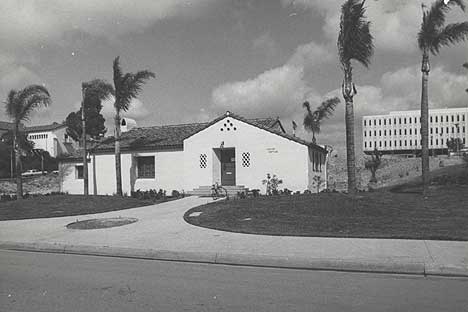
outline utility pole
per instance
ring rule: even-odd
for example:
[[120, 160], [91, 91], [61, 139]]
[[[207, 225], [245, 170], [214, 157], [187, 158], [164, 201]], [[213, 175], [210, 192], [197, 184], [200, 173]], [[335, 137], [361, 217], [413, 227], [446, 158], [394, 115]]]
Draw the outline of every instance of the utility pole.
[[86, 138], [86, 129], [85, 108], [85, 103], [86, 87], [85, 83], [82, 83], [82, 98], [81, 107], [82, 129], [82, 139], [83, 161], [83, 178], [84, 196], [88, 196], [89, 192], [88, 187], [88, 172], [87, 159]]

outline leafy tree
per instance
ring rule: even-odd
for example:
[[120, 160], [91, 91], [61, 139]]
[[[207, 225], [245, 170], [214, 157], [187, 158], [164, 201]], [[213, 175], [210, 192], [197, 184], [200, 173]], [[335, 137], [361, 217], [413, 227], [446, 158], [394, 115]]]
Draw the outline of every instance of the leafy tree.
[[[113, 86], [103, 80], [97, 79], [83, 84], [84, 91], [84, 100], [83, 98], [85, 112], [86, 134], [89, 138], [97, 139], [103, 136], [107, 130], [104, 125], [105, 120], [101, 113], [102, 107], [102, 101], [106, 99], [109, 95], [113, 94]], [[82, 107], [78, 111], [70, 113], [67, 117], [65, 123], [67, 127], [66, 131], [69, 136], [76, 141], [80, 141], [82, 134]]]
[[437, 0], [432, 5], [428, 11], [423, 6], [423, 16], [420, 30], [418, 34], [418, 46], [422, 53], [422, 67], [421, 65], [422, 77], [421, 108], [421, 128], [422, 150], [422, 169], [423, 191], [427, 195], [429, 183], [429, 159], [428, 130], [429, 126], [428, 119], [429, 114], [428, 95], [428, 81], [430, 69], [429, 54], [437, 55], [442, 47], [457, 43], [464, 40], [468, 37], [468, 22], [445, 24], [446, 13], [450, 11], [451, 7], [457, 6], [464, 11], [465, 7], [463, 0]]
[[370, 60], [374, 52], [373, 38], [370, 32], [370, 22], [366, 20], [365, 13], [365, 1], [355, 0], [346, 0], [341, 8], [340, 30], [337, 43], [340, 62], [344, 75], [344, 79], [342, 85], [342, 92], [345, 103], [346, 140], [347, 156], [348, 193], [354, 195], [356, 191], [355, 154], [354, 131], [354, 119], [353, 96], [357, 93], [352, 76], [352, 60], [356, 61], [367, 68], [370, 64]]
[[324, 119], [328, 118], [332, 115], [334, 111], [336, 106], [340, 103], [340, 99], [338, 97], [334, 97], [326, 100], [322, 102], [320, 106], [314, 111], [312, 113], [309, 102], [304, 102], [302, 106], [306, 109], [306, 113], [303, 121], [303, 125], [306, 131], [312, 132], [312, 141], [315, 145], [316, 139], [315, 135], [320, 133], [321, 129], [321, 124]]
[[[0, 138], [1, 146], [0, 151], [0, 168], [2, 168], [0, 171], [0, 177], [4, 177], [11, 176], [11, 171], [15, 172], [15, 168], [10, 168], [12, 167], [11, 160], [15, 158], [13, 144], [14, 146], [14, 134], [12, 129], [2, 134]], [[26, 133], [21, 132], [17, 137], [20, 153], [20, 157], [22, 165], [26, 169], [30, 169], [27, 161], [23, 161], [27, 158], [33, 156], [34, 142], [29, 140]]]
[[313, 184], [314, 184], [316, 188], [316, 192], [319, 193], [320, 193], [320, 188], [323, 183], [325, 183], [325, 179], [324, 181], [321, 176], [317, 175], [313, 177]]
[[29, 117], [35, 109], [41, 106], [48, 106], [51, 102], [50, 94], [45, 87], [38, 85], [30, 85], [21, 90], [11, 90], [9, 93], [5, 102], [7, 115], [13, 120], [14, 127], [13, 128], [13, 143], [15, 155], [16, 178], [17, 184], [17, 199], [23, 199], [21, 160], [20, 156], [21, 154], [21, 142], [20, 144], [21, 129], [20, 124], [23, 122], [29, 121]]
[[371, 159], [368, 159], [365, 163], [365, 168], [371, 171], [371, 176], [370, 182], [377, 183], [376, 172], [379, 168], [381, 164], [381, 160], [382, 154], [376, 147], [371, 155]]
[[446, 143], [449, 151], [453, 151], [458, 152], [465, 147], [461, 138], [452, 138], [446, 141], [448, 142]]
[[127, 111], [130, 106], [131, 100], [135, 98], [141, 90], [144, 83], [151, 78], [155, 77], [154, 73], [147, 70], [139, 71], [136, 73], [123, 73], [119, 61], [119, 57], [115, 57], [113, 64], [113, 75], [115, 98], [114, 107], [116, 111], [115, 118], [115, 158], [117, 195], [122, 196], [121, 165], [120, 139], [121, 133], [120, 122], [121, 124], [121, 113]]

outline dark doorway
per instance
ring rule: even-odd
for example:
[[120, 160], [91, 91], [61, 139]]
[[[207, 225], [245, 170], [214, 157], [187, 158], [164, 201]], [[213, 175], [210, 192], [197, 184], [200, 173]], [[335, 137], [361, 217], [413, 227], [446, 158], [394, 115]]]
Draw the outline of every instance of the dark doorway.
[[227, 149], [221, 149], [221, 184], [225, 186], [232, 186], [236, 185], [236, 181], [235, 158], [235, 150], [234, 148], [231, 148]]

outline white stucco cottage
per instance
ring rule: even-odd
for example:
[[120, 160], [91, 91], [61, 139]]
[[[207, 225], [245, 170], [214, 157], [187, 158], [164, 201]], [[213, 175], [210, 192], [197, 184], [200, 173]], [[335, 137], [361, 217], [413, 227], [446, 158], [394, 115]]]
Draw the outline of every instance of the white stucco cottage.
[[[260, 189], [263, 194], [266, 187], [261, 183], [268, 173], [275, 174], [282, 179], [281, 189], [287, 188], [293, 191], [316, 190], [314, 177], [319, 176], [323, 182], [326, 176], [326, 149], [286, 133], [280, 121], [272, 118], [254, 119], [246, 119], [229, 112], [208, 123], [199, 123], [135, 128], [123, 133], [121, 138], [122, 180], [123, 192], [129, 194], [134, 190], [163, 189], [169, 193], [173, 190], [189, 192], [206, 190], [216, 183], [232, 189], [240, 190], [244, 188]], [[107, 138], [94, 148], [93, 155], [89, 157], [89, 194], [115, 194], [114, 138]], [[76, 194], [83, 194], [82, 159], [77, 155], [60, 160], [61, 191]]]

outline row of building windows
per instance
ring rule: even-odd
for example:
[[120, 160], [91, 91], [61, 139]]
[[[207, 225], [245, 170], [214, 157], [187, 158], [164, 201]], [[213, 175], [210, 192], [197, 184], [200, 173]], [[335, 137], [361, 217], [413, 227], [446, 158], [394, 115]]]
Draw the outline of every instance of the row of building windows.
[[[397, 135], [397, 133], [400, 135], [417, 135], [418, 133], [418, 129], [414, 129], [410, 128], [411, 129], [401, 129], [397, 132], [397, 128], [393, 130], [393, 135]], [[430, 134], [433, 134], [435, 128], [435, 133], [438, 134], [440, 128], [440, 134], [444, 134], [444, 127], [437, 128], [439, 127], [433, 128], [431, 126], [430, 130]], [[460, 127], [451, 127], [451, 132], [452, 134], [456, 133], [460, 133]], [[364, 137], [368, 137], [367, 136], [371, 137], [372, 136], [372, 132], [370, 129], [368, 132], [364, 130]], [[387, 130], [379, 130], [378, 132], [378, 136], [382, 136], [382, 132], [385, 137], [387, 134]], [[446, 133], [450, 133], [450, 127], [446, 127]], [[377, 130], [373, 130], [374, 136], [377, 136]], [[462, 129], [462, 133], [465, 133], [465, 126], [463, 126]], [[392, 134], [392, 130], [388, 130], [388, 135]]]
[[[444, 118], [444, 116], [435, 116], [430, 116], [430, 122], [434, 122], [432, 121], [435, 120], [435, 122], [439, 122], [439, 117], [440, 117], [440, 122], [443, 122]], [[449, 118], [449, 115], [446, 115], [445, 117], [445, 121], [448, 122], [451, 120], [451, 122], [455, 122], [455, 115], [451, 115], [451, 118]], [[456, 121], [459, 122], [460, 122], [460, 115], [456, 115]], [[465, 121], [465, 115], [461, 115], [461, 121]]]
[[[451, 127], [451, 133], [460, 133], [460, 127]], [[434, 130], [432, 129], [435, 129], [435, 133], [438, 134], [439, 132], [439, 128], [437, 127], [435, 128], [430, 128], [430, 134], [433, 134]], [[444, 127], [440, 127], [440, 134], [443, 134], [444, 132]], [[450, 133], [450, 127], [446, 127], [446, 132], [444, 133]], [[463, 126], [462, 129], [462, 133], [465, 133], [465, 126]], [[455, 130], [456, 128], [456, 132]]]
[[[396, 125], [398, 121], [398, 124], [407, 124], [407, 122], [411, 124], [414, 119], [414, 123], [417, 123], [417, 117], [407, 117], [403, 118], [399, 117], [401, 118], [393, 118], [393, 124]], [[388, 118], [383, 119], [374, 119], [373, 121], [373, 125], [376, 126], [378, 121], [378, 126], [385, 125], [392, 125], [392, 118]], [[372, 120], [368, 120], [364, 119], [364, 126], [368, 126], [367, 125], [371, 126], [372, 124]]]
[[[394, 141], [382, 141], [376, 142], [368, 141], [370, 142], [365, 141], [364, 144], [364, 148], [375, 148], [379, 147], [380, 148], [392, 147], [392, 143], [393, 142], [393, 147], [414, 147], [418, 145], [418, 144], [417, 140], [394, 140]], [[440, 144], [443, 145], [449, 140], [445, 141], [444, 142], [444, 138], [440, 139]], [[434, 141], [432, 138], [430, 141], [430, 146], [434, 145]], [[439, 145], [439, 139], [435, 139], [435, 145]], [[464, 145], [466, 140], [467, 139], [463, 138], [463, 143]]]
[[[367, 125], [371, 126], [373, 120], [373, 125], [376, 126], [378, 121], [378, 126], [385, 125], [392, 125], [392, 118], [383, 118], [385, 119], [380, 119], [368, 120], [364, 119], [364, 126], [368, 126]], [[393, 123], [394, 125], [399, 124], [412, 124], [412, 123], [416, 124], [418, 121], [418, 117], [400, 117], [396, 118], [393, 118]], [[439, 122], [439, 117], [440, 117], [440, 122], [443, 122], [444, 118], [444, 116], [434, 116], [430, 116], [430, 122]], [[451, 115], [449, 118], [449, 114], [445, 116], [445, 121], [449, 122], [450, 119], [453, 122], [455, 122], [455, 115]], [[465, 115], [456, 115], [456, 122], [465, 121]], [[421, 119], [419, 116], [419, 121], [420, 123]]]
[[48, 134], [31, 134], [30, 136], [29, 134], [29, 139], [33, 140], [36, 139], [46, 139], [48, 138]]

